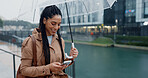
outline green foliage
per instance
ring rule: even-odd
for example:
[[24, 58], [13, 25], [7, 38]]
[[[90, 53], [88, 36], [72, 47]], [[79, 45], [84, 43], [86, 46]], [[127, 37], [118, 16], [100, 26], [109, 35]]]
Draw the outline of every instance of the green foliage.
[[106, 44], [113, 44], [113, 43], [112, 39], [103, 37], [100, 37], [91, 42], [93, 43]]
[[37, 26], [37, 24], [33, 24], [29, 22], [25, 21], [16, 21], [10, 20], [6, 20], [5, 22], [4, 20], [4, 25], [10, 26], [8, 25], [17, 26], [24, 26], [24, 28], [36, 28]]
[[[148, 46], [148, 36], [125, 36], [117, 35], [116, 38], [116, 43], [119, 44], [125, 44], [130, 45], [143, 46]], [[112, 35], [108, 36], [105, 36], [111, 38], [113, 39], [114, 36]]]
[[3, 25], [3, 21], [0, 17], [0, 26], [2, 29]]

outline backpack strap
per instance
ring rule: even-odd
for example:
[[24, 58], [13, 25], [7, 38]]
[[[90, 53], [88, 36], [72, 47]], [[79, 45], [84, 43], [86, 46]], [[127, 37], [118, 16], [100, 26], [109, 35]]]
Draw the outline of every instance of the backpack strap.
[[32, 61], [33, 65], [33, 66], [37, 66], [37, 52], [36, 54], [37, 50], [36, 45], [36, 41], [33, 35], [30, 36], [32, 40], [32, 45], [33, 57], [33, 63]]
[[[32, 40], [32, 45], [33, 57], [32, 63], [34, 63], [31, 65], [36, 66], [37, 66], [37, 56], [36, 52], [37, 52], [36, 46], [36, 42], [34, 36], [32, 35], [31, 37], [29, 34], [29, 38], [30, 36]], [[16, 78], [30, 78], [32, 77], [23, 76], [20, 71], [20, 68], [21, 64], [20, 64], [18, 69]], [[35, 78], [37, 78], [36, 76]]]

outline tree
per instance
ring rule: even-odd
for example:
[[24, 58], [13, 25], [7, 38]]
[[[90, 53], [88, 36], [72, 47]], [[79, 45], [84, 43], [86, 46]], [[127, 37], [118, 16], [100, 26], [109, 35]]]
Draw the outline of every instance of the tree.
[[0, 19], [0, 28], [4, 27], [3, 26], [3, 22], [1, 18]]

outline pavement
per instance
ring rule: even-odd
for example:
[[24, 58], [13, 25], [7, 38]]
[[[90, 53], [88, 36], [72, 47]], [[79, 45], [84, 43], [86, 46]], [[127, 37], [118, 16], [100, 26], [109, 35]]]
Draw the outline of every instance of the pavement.
[[[118, 44], [112, 45], [114, 44], [104, 44], [94, 43], [84, 42], [78, 41], [76, 41], [73, 43], [82, 44], [95, 46], [108, 47], [114, 47], [112, 46], [116, 47], [125, 48], [133, 49], [144, 50], [148, 50], [148, 47], [140, 46], [126, 45]], [[65, 40], [66, 41], [64, 42], [71, 43], [71, 41]]]
[[137, 46], [127, 45], [115, 44], [115, 47], [128, 48], [133, 49], [144, 50], [148, 50], [148, 47], [141, 46]]
[[[82, 44], [95, 46], [107, 47], [111, 47], [113, 45], [111, 44], [104, 44], [92, 43], [86, 42], [76, 41], [73, 43]], [[70, 43], [71, 43], [71, 41], [65, 40], [65, 42]]]
[[[13, 56], [11, 54], [5, 53], [5, 52], [0, 50], [0, 75], [1, 77], [0, 78], [14, 78], [13, 61]], [[10, 44], [6, 42], [0, 41], [0, 49], [2, 49], [6, 51], [11, 52], [17, 55], [21, 55], [21, 48], [20, 48], [13, 44]], [[17, 66], [15, 66], [16, 70], [17, 70], [20, 63], [20, 58], [16, 57], [15, 58], [15, 63], [16, 61], [15, 65]]]

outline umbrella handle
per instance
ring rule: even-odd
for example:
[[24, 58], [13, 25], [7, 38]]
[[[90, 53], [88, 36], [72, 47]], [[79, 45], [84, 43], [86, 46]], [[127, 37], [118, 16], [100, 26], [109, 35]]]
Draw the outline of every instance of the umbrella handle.
[[72, 48], [75, 48], [74, 43], [72, 43]]

